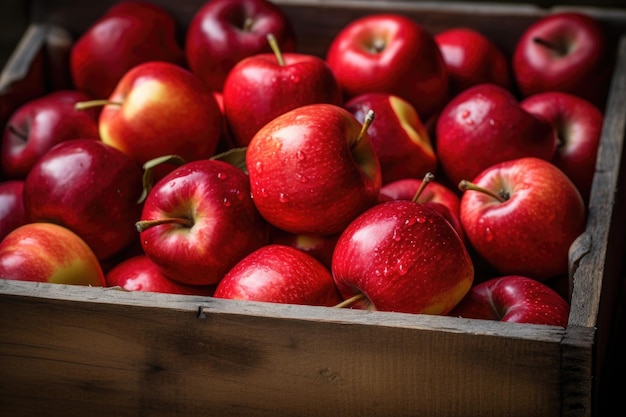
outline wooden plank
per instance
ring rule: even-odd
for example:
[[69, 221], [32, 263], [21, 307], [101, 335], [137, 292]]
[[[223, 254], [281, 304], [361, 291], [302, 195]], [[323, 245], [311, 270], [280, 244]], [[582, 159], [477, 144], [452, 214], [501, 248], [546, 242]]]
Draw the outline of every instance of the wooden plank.
[[[338, 311], [323, 307], [283, 306], [160, 294], [132, 293], [114, 290], [0, 281], [0, 408], [6, 416], [56, 416], [62, 410], [64, 416], [112, 416], [204, 415], [209, 409], [213, 415], [228, 416], [252, 415], [265, 416], [373, 415], [482, 416], [489, 414], [513, 416], [554, 416], [559, 412], [561, 392], [558, 364], [563, 329], [547, 326], [527, 326], [405, 314]], [[199, 317], [198, 306], [205, 308]]]

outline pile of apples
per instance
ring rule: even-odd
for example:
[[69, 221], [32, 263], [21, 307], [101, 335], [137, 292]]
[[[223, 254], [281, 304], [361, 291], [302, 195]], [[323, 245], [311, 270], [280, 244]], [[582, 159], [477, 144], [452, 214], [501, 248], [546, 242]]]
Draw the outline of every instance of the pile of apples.
[[372, 14], [353, 21], [335, 35], [324, 58], [300, 52], [291, 22], [279, 6], [265, 0], [209, 0], [199, 8], [186, 30], [183, 47], [176, 38], [177, 26], [168, 12], [151, 3], [124, 1], [117, 3], [74, 42], [69, 64], [75, 89], [55, 91], [22, 105], [9, 119], [2, 138], [0, 202], [0, 278], [85, 285], [260, 301], [415, 313], [566, 326], [569, 312], [568, 297], [551, 284], [568, 275], [568, 248], [583, 231], [603, 119], [603, 105], [612, 68], [603, 28], [592, 17], [572, 12], [550, 13], [526, 29], [510, 58], [491, 39], [471, 28], [457, 27], [433, 35], [407, 16], [392, 13]]

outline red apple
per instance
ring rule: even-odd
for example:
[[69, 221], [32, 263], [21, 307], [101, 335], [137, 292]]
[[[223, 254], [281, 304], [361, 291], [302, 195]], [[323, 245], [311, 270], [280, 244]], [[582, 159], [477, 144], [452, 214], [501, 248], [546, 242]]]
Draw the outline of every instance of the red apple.
[[564, 172], [572, 180], [579, 190], [585, 201], [589, 200], [596, 162], [599, 144], [604, 122], [604, 115], [593, 103], [572, 94], [554, 91], [542, 93], [537, 93], [522, 100], [520, 104], [526, 111], [546, 118], [552, 123], [557, 132], [558, 140], [556, 153], [551, 161]]
[[178, 282], [189, 285], [212, 285], [218, 283], [233, 266], [244, 257], [269, 242], [269, 227], [258, 212], [251, 198], [249, 180], [245, 173], [231, 164], [217, 160], [206, 159], [187, 163], [175, 169], [156, 183], [147, 195], [140, 220], [136, 225], [145, 254], [157, 265], [163, 274]]
[[452, 183], [457, 183], [463, 179], [471, 180], [483, 170], [497, 163], [523, 157], [535, 157], [551, 161], [556, 149], [557, 141], [556, 131], [550, 122], [526, 111], [521, 107], [516, 97], [509, 91], [494, 84], [481, 84], [465, 90], [452, 99], [441, 112], [436, 125], [436, 146], [438, 158], [443, 170]]
[[438, 33], [434, 36], [442, 54], [449, 74], [450, 92], [452, 96], [472, 86], [484, 83], [492, 83], [511, 90], [512, 84], [508, 58], [495, 42], [477, 30], [467, 27], [454, 27]]
[[405, 178], [422, 177], [427, 173], [437, 171], [437, 158], [432, 146], [431, 139], [414, 107], [407, 101], [397, 96], [385, 93], [365, 93], [352, 98], [343, 106], [354, 115], [359, 122], [363, 123], [368, 112], [373, 109], [377, 121], [371, 125], [368, 131], [381, 166], [383, 185], [387, 183]]
[[354, 20], [336, 34], [328, 48], [326, 59], [345, 93], [350, 97], [369, 92], [382, 92], [402, 97], [413, 105], [423, 121], [426, 121], [443, 107], [448, 98], [448, 75], [443, 57], [432, 35], [414, 20], [403, 15], [383, 13], [368, 15]]
[[26, 178], [24, 185], [24, 205], [29, 221], [36, 222], [47, 221], [65, 226], [81, 237], [92, 249], [98, 258], [103, 260], [119, 252], [136, 239], [134, 224], [139, 218], [141, 207], [137, 202], [142, 193], [142, 170], [130, 157], [116, 149], [97, 140], [87, 139], [70, 139], [56, 145], [46, 152], [35, 164]]
[[524, 96], [547, 91], [561, 91], [580, 96], [592, 102], [599, 107], [603, 106], [610, 78], [611, 66], [605, 31], [601, 24], [593, 17], [579, 12], [563, 11], [550, 14], [539, 19], [527, 28], [517, 41], [512, 58], [512, 68], [518, 87]]
[[10, 232], [20, 226], [27, 223], [27, 219], [23, 203], [23, 196], [24, 180], [7, 180], [0, 182], [0, 241]]
[[140, 254], [128, 258], [115, 265], [105, 274], [106, 282], [109, 287], [120, 287], [128, 291], [138, 291], [193, 295], [202, 295], [211, 296], [215, 290], [214, 286], [191, 286], [182, 284], [173, 280], [162, 274], [159, 268], [149, 257], [144, 254]]
[[4, 129], [2, 141], [1, 163], [3, 172], [11, 178], [24, 179], [36, 161], [49, 149], [56, 144], [68, 139], [89, 138], [99, 139], [96, 110], [79, 111], [74, 108], [75, 103], [89, 99], [87, 95], [79, 91], [73, 90], [62, 90], [49, 93], [41, 97], [29, 101], [21, 106], [13, 113]]
[[584, 231], [586, 223], [586, 209], [582, 198], [576, 187], [563, 172], [551, 163], [542, 159], [528, 157], [508, 161], [493, 165], [477, 176], [473, 182], [462, 181], [458, 186], [465, 190], [461, 199], [460, 215], [462, 224], [467, 238], [477, 253], [502, 275], [522, 275], [542, 281], [567, 273], [569, 248], [575, 239]]
[[496, 277], [473, 286], [465, 297], [448, 315], [459, 317], [517, 323], [542, 324], [566, 327], [568, 321], [570, 306], [558, 293], [547, 285], [534, 279], [523, 276], [511, 275]]
[[474, 278], [473, 264], [464, 244], [449, 222], [432, 209], [422, 204], [404, 200], [395, 200], [379, 204], [358, 216], [341, 234], [336, 245], [332, 263], [332, 273], [342, 298], [349, 299], [360, 294], [364, 297], [352, 306], [356, 308], [412, 313], [435, 314], [447, 314], [465, 295], [471, 286]]
[[257, 54], [241, 60], [231, 70], [224, 83], [223, 97], [225, 115], [235, 143], [239, 146], [247, 146], [258, 130], [274, 118], [294, 108], [316, 103], [343, 104], [342, 92], [333, 73], [324, 60], [314, 55], [293, 53], [283, 53], [276, 49], [276, 53]]
[[381, 184], [380, 166], [366, 129], [344, 108], [329, 104], [313, 104], [297, 108], [275, 118], [258, 131], [247, 147], [246, 162], [255, 205], [266, 220], [275, 226], [288, 232], [299, 234], [332, 235], [340, 232], [359, 214], [376, 203]]
[[35, 222], [23, 225], [10, 232], [0, 243], [0, 276], [4, 279], [95, 286], [106, 286], [103, 273], [98, 260], [89, 246], [77, 235], [65, 227], [50, 223], [41, 223]]
[[274, 35], [282, 50], [286, 52], [294, 52], [296, 43], [295, 35], [289, 20], [280, 7], [268, 0], [208, 0], [194, 14], [186, 32], [185, 53], [188, 64], [192, 71], [200, 77], [208, 88], [214, 91], [222, 91], [224, 82], [228, 74], [239, 61], [247, 57], [261, 53], [272, 52], [266, 38], [269, 33]]
[[336, 286], [329, 270], [309, 254], [289, 246], [273, 244], [261, 247], [244, 258], [231, 269], [218, 284], [214, 294], [216, 298], [234, 299], [278, 303], [325, 306], [335, 306], [341, 302]]
[[145, 1], [122, 1], [113, 5], [76, 40], [70, 52], [70, 70], [75, 87], [95, 98], [103, 99], [109, 97], [122, 76], [134, 66], [149, 61], [165, 61], [180, 65], [184, 65], [184, 53], [176, 38], [176, 22], [169, 12], [158, 5]]
[[211, 157], [216, 150], [222, 127], [221, 112], [214, 96], [202, 83], [199, 78], [187, 70], [171, 63], [154, 61], [137, 65], [124, 75], [107, 101], [90, 101], [79, 103], [81, 108], [103, 105], [99, 120], [99, 133], [102, 141], [132, 157], [140, 165], [154, 158], [174, 154], [179, 155], [187, 162]]
[[408, 200], [423, 204], [435, 210], [450, 222], [464, 242], [465, 240], [464, 232], [460, 220], [460, 198], [458, 194], [446, 186], [431, 179], [428, 175], [424, 175], [424, 179], [408, 178], [397, 180], [386, 184], [382, 186], [379, 194], [379, 202], [383, 202], [393, 200]]
[[274, 227], [270, 232], [270, 243], [288, 246], [301, 250], [312, 256], [319, 261], [330, 270], [331, 268], [332, 257], [339, 234], [331, 235], [293, 234]]

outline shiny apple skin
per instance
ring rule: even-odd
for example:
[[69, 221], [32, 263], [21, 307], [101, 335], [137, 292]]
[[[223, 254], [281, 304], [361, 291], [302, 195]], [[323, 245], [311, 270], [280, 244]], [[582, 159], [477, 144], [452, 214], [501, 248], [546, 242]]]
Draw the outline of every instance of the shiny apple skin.
[[269, 244], [258, 249], [247, 256], [231, 269], [217, 286], [214, 297], [221, 298], [292, 304], [323, 306], [334, 306], [342, 302], [329, 270], [309, 254], [292, 247], [278, 244]]
[[125, 259], [114, 266], [105, 274], [107, 286], [112, 287], [120, 287], [128, 291], [153, 292], [174, 294], [193, 295], [202, 295], [211, 296], [215, 290], [214, 286], [193, 286], [181, 284], [163, 275], [159, 268], [149, 257], [144, 254], [139, 254]]
[[[204, 4], [193, 16], [186, 33], [185, 48], [186, 59], [190, 69], [201, 78], [207, 87], [213, 91], [222, 91], [225, 80], [232, 69], [238, 62], [247, 57], [258, 54], [271, 52], [271, 48], [267, 40], [267, 34], [273, 34], [282, 52], [294, 52], [296, 48], [296, 36], [289, 20], [282, 10], [270, 1], [260, 0], [213, 0]], [[245, 19], [251, 19], [251, 27], [245, 28]]]
[[2, 170], [9, 178], [18, 179], [24, 179], [34, 164], [45, 152], [58, 143], [68, 139], [88, 138], [99, 139], [97, 110], [93, 109], [79, 110], [74, 109], [75, 103], [90, 99], [88, 95], [76, 90], [62, 90], [49, 93], [29, 101], [18, 108], [11, 116], [4, 130], [1, 155]]
[[20, 226], [27, 223], [27, 218], [23, 203], [23, 196], [24, 180], [7, 180], [0, 182], [0, 241], [11, 231]]
[[502, 190], [510, 195], [504, 203], [482, 192], [466, 190], [461, 199], [460, 218], [468, 240], [476, 251], [502, 275], [522, 275], [542, 281], [568, 273], [569, 247], [584, 230], [586, 223], [586, 209], [583, 199], [575, 186], [564, 173], [551, 163], [537, 158], [521, 158], [494, 165], [483, 172], [474, 180], [476, 184], [498, 194]]
[[341, 89], [331, 69], [323, 59], [311, 55], [291, 53], [283, 53], [284, 65], [279, 64], [275, 55], [271, 54], [260, 54], [243, 59], [231, 70], [225, 82], [223, 91], [224, 109], [229, 128], [238, 146], [247, 146], [258, 130], [273, 119], [295, 108], [314, 103], [326, 103], [343, 106], [343, 98]]
[[63, 225], [79, 235], [92, 249], [99, 259], [105, 259], [121, 251], [138, 237], [134, 224], [138, 219], [141, 212], [141, 205], [137, 202], [142, 193], [142, 170], [132, 159], [118, 150], [105, 144], [98, 140], [84, 139], [72, 139], [57, 144], [42, 156], [29, 172], [24, 185], [24, 205], [28, 220], [32, 222], [47, 221]]
[[277, 117], [266, 125], [254, 136], [247, 149], [246, 162], [255, 204], [266, 220], [275, 226], [291, 233], [304, 234], [333, 235], [340, 232], [359, 214], [376, 203], [381, 184], [380, 165], [368, 135], [364, 135], [362, 140], [351, 150], [351, 144], [355, 142], [361, 130], [361, 124], [345, 109], [331, 104], [312, 104], [295, 109]]
[[144, 253], [158, 265], [163, 274], [178, 282], [189, 285], [216, 285], [230, 269], [240, 260], [269, 241], [269, 227], [257, 210], [251, 198], [249, 180], [244, 172], [226, 162], [215, 160], [201, 160], [188, 163], [176, 169], [160, 180], [152, 189], [145, 200], [141, 220], [152, 220], [174, 218], [185, 218], [194, 222], [192, 227], [169, 223], [151, 227], [141, 232], [140, 237]]
[[465, 295], [473, 283], [474, 275], [473, 263], [461, 239], [450, 223], [432, 209], [420, 204], [404, 200], [396, 200], [379, 204], [357, 217], [341, 235], [336, 245], [332, 263], [332, 273], [341, 295], [346, 299], [362, 291], [368, 300], [354, 307], [386, 311], [431, 314], [447, 314]]
[[99, 286], [106, 286], [104, 274], [94, 253], [88, 245], [77, 235], [65, 227], [56, 224], [35, 222], [23, 225], [10, 232], [0, 243], [0, 277], [6, 279], [63, 284]]
[[566, 327], [569, 315], [570, 307], [566, 300], [549, 286], [534, 279], [523, 276], [511, 275], [509, 276], [499, 276], [473, 286], [465, 297], [449, 314], [451, 316], [476, 319], [492, 320], [505, 322], [550, 325]]

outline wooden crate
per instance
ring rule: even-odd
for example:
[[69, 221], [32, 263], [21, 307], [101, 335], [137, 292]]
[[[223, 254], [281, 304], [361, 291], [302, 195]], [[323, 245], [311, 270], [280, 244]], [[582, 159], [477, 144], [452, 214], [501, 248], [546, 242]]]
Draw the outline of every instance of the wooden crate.
[[[567, 328], [515, 324], [437, 316], [373, 312], [225, 300], [207, 298], [0, 280], [0, 416], [291, 416], [462, 416], [595, 416], [611, 325], [619, 300], [625, 227], [622, 159], [626, 117], [626, 16], [623, 10], [585, 8], [604, 22], [614, 42], [616, 67], [605, 111], [605, 122], [594, 181], [586, 231], [572, 247], [570, 258], [571, 314]], [[352, 19], [372, 12], [397, 11], [412, 17], [434, 33], [450, 26], [467, 25], [483, 31], [510, 52], [521, 31], [537, 18], [553, 10], [525, 5], [398, 1], [354, 1], [277, 0], [295, 24], [302, 51], [323, 55], [334, 34]], [[112, 1], [81, 2], [68, 0], [34, 2], [31, 26], [0, 77], [1, 103], [9, 108], [56, 83], [63, 82], [63, 76], [50, 77], [50, 69], [67, 50], [69, 39], [84, 30]], [[201, 4], [201, 0], [156, 1], [171, 11], [183, 27]]]

